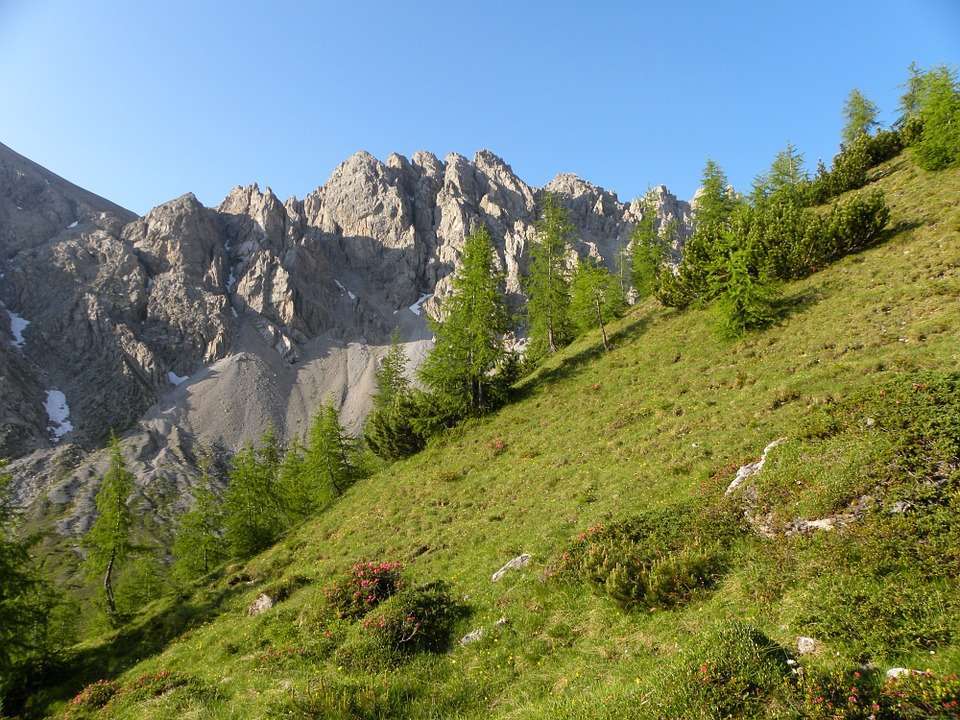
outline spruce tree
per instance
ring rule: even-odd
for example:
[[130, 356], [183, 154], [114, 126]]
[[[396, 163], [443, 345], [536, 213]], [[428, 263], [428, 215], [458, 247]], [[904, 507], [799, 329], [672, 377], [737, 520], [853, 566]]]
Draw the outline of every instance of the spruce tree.
[[130, 555], [133, 549], [131, 538], [132, 515], [127, 503], [134, 488], [134, 478], [126, 467], [119, 441], [116, 436], [112, 434], [109, 446], [109, 468], [102, 480], [96, 498], [97, 518], [85, 536], [83, 542], [88, 551], [87, 566], [90, 573], [101, 577], [109, 616], [113, 619], [117, 619], [117, 604], [114, 589], [116, 575]]
[[532, 246], [529, 273], [525, 279], [525, 285], [528, 297], [527, 308], [529, 339], [528, 357], [535, 358], [555, 352], [570, 340], [569, 312], [570, 294], [567, 261], [570, 252], [574, 229], [568, 218], [566, 211], [550, 192], [544, 196], [541, 218], [537, 225], [537, 240]]
[[604, 348], [609, 351], [609, 344], [605, 324], [622, 314], [625, 304], [623, 294], [617, 278], [613, 275], [594, 258], [588, 258], [580, 261], [572, 282], [571, 315], [578, 329], [582, 332], [595, 327], [600, 329]]
[[173, 543], [172, 552], [174, 559], [173, 575], [182, 580], [191, 580], [207, 574], [228, 556], [224, 532], [224, 513], [223, 502], [214, 487], [213, 479], [210, 472], [211, 460], [206, 457], [201, 459], [200, 466], [201, 473], [193, 490], [193, 507], [181, 516]]
[[413, 427], [418, 410], [414, 393], [406, 376], [407, 357], [396, 333], [392, 339], [390, 350], [381, 362], [376, 374], [376, 388], [373, 398], [373, 407], [364, 424], [364, 439], [368, 447], [378, 456], [387, 460], [395, 460], [413, 454], [423, 447], [424, 437]]
[[508, 329], [508, 317], [500, 286], [502, 279], [494, 264], [494, 250], [488, 230], [481, 226], [466, 238], [461, 265], [453, 281], [452, 293], [442, 304], [440, 321], [430, 321], [436, 337], [435, 346], [420, 369], [420, 377], [452, 416], [484, 413], [496, 405], [499, 388], [504, 380], [496, 376], [507, 358], [502, 336]]
[[856, 87], [850, 93], [845, 103], [843, 113], [846, 121], [842, 133], [842, 140], [845, 145], [851, 145], [860, 135], [868, 134], [880, 125], [877, 119], [879, 112], [877, 106], [866, 98]]
[[695, 220], [698, 226], [713, 226], [725, 224], [729, 219], [737, 204], [724, 171], [715, 161], [708, 159], [703, 171], [700, 188], [696, 196]]
[[641, 217], [632, 230], [630, 243], [632, 258], [632, 283], [639, 300], [651, 295], [655, 290], [662, 265], [666, 256], [668, 242], [659, 231], [657, 225], [656, 208], [652, 194], [648, 191], [641, 204]]

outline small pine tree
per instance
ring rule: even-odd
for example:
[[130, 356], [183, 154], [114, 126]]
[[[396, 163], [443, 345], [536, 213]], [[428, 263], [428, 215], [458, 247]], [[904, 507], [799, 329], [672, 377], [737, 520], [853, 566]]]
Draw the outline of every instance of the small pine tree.
[[300, 470], [301, 484], [307, 494], [310, 510], [314, 512], [328, 506], [335, 498], [346, 490], [356, 477], [356, 468], [352, 458], [352, 447], [339, 420], [337, 411], [332, 404], [323, 404], [314, 416], [307, 438]]
[[713, 281], [718, 283], [714, 293], [718, 298], [718, 306], [720, 313], [720, 330], [725, 336], [736, 337], [747, 331], [764, 327], [770, 324], [776, 318], [776, 305], [779, 295], [776, 285], [760, 273], [750, 272], [747, 250], [739, 249], [731, 252], [728, 257], [725, 277], [718, 277]]
[[921, 107], [921, 102], [925, 80], [925, 74], [917, 63], [913, 60], [908, 67], [909, 76], [904, 86], [904, 93], [900, 99], [899, 106], [900, 116], [896, 124], [902, 125], [911, 118], [916, 116], [919, 112]]
[[192, 508], [181, 516], [173, 543], [172, 552], [174, 558], [173, 573], [175, 578], [186, 581], [206, 575], [217, 565], [226, 559], [228, 555], [224, 534], [224, 516], [223, 501], [215, 490], [210, 470], [211, 462], [207, 456], [200, 461], [200, 475], [193, 490], [194, 502]]
[[393, 406], [400, 399], [409, 395], [411, 388], [406, 372], [408, 361], [404, 348], [400, 343], [398, 331], [393, 332], [390, 348], [380, 363], [376, 375], [376, 390], [373, 396], [373, 406], [375, 410]]
[[493, 245], [488, 230], [481, 226], [466, 238], [461, 265], [453, 281], [452, 293], [444, 302], [441, 309], [442, 321], [430, 321], [435, 334], [435, 346], [420, 369], [420, 377], [447, 409], [446, 413], [451, 417], [481, 414], [495, 407], [502, 392], [503, 378], [497, 376], [507, 357], [502, 338], [509, 328], [507, 311], [500, 288], [503, 276], [495, 270]]
[[525, 282], [528, 297], [527, 310], [529, 329], [529, 356], [536, 358], [548, 353], [554, 353], [570, 340], [569, 312], [570, 294], [567, 262], [574, 230], [565, 210], [550, 192], [544, 196], [541, 218], [537, 225], [538, 241], [532, 245], [530, 270]]
[[617, 278], [593, 258], [587, 258], [579, 263], [571, 285], [572, 298], [571, 303], [571, 316], [582, 333], [594, 327], [600, 328], [604, 349], [609, 351], [609, 344], [605, 325], [613, 319], [621, 315], [625, 306], [624, 297]]
[[119, 441], [116, 436], [112, 434], [109, 446], [109, 468], [102, 480], [96, 498], [97, 518], [83, 539], [83, 543], [88, 550], [87, 567], [91, 574], [101, 576], [109, 617], [115, 620], [118, 616], [114, 587], [116, 575], [134, 550], [131, 539], [132, 515], [127, 503], [134, 488], [134, 478], [126, 467]]
[[860, 135], [868, 134], [879, 126], [878, 117], [879, 112], [877, 106], [865, 97], [856, 87], [850, 93], [845, 103], [843, 113], [846, 121], [842, 133], [842, 140], [845, 145], [852, 144]]
[[631, 234], [632, 270], [632, 283], [638, 299], [650, 296], [655, 290], [662, 265], [666, 256], [667, 245], [657, 226], [656, 209], [652, 195], [649, 191], [641, 204], [641, 216]]

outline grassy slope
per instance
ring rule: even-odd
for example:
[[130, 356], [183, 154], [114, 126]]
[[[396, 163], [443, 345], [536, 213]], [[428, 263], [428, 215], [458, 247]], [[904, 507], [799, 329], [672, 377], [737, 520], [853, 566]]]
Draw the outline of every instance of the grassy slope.
[[[181, 635], [158, 654], [125, 671], [124, 679], [164, 669], [190, 673], [206, 689], [182, 688], [150, 700], [113, 702], [103, 715], [128, 718], [297, 716], [298, 698], [346, 687], [373, 718], [377, 708], [404, 706], [406, 715], [429, 717], [594, 717], [602, 705], [636, 707], [651, 671], [721, 617], [746, 617], [789, 647], [804, 628], [792, 624], [804, 581], [767, 593], [754, 592], [762, 577], [780, 572], [768, 542], [749, 538], [740, 562], [712, 594], [673, 611], [627, 613], [589, 591], [541, 581], [542, 569], [572, 536], [592, 524], [724, 486], [736, 465], [754, 458], [774, 437], [794, 437], [811, 408], [829, 398], [843, 398], [900, 370], [960, 368], [960, 170], [928, 174], [901, 156], [874, 171], [892, 209], [891, 232], [883, 244], [785, 288], [794, 310], [775, 327], [737, 342], [721, 341], [710, 328], [709, 311], [672, 312], [648, 302], [636, 307], [616, 328], [615, 350], [601, 354], [594, 336], [584, 338], [547, 365], [525, 388], [525, 397], [490, 418], [470, 423], [428, 450], [354, 486], [333, 508], [245, 568], [258, 581], [298, 573], [317, 579], [261, 618], [248, 618], [244, 611], [260, 586], [216, 592], [222, 615]], [[419, 656], [394, 672], [366, 675], [338, 669], [334, 660], [271, 656], [266, 649], [302, 646], [308, 618], [322, 605], [322, 584], [358, 559], [403, 559], [413, 579], [448, 579], [472, 610], [457, 632], [487, 627], [484, 640], [439, 656]], [[933, 655], [911, 648], [874, 658], [879, 663], [960, 668], [960, 644], [946, 644]], [[533, 565], [494, 584], [490, 573], [520, 552], [532, 553]], [[813, 466], [814, 487], [790, 506], [809, 517], [818, 510], [816, 478], [831, 479]], [[98, 662], [125, 652], [106, 643], [85, 648]], [[835, 653], [856, 657], [856, 638], [835, 641]], [[160, 603], [146, 612], [165, 617], [170, 605]], [[500, 616], [510, 623], [493, 630]]]

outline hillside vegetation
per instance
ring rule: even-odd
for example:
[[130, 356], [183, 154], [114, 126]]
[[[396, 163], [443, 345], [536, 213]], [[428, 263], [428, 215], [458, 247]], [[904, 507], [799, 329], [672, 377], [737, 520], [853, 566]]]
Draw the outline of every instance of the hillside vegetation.
[[[864, 193], [881, 189], [892, 214], [882, 243], [786, 286], [778, 322], [735, 341], [718, 335], [712, 309], [670, 310], [647, 299], [608, 329], [612, 350], [603, 352], [599, 333], [590, 333], [550, 359], [520, 386], [521, 400], [432, 439], [425, 450], [353, 485], [332, 507], [250, 562], [213, 573], [180, 597], [157, 600], [120, 631], [73, 649], [62, 686], [56, 679], [32, 699], [35, 713], [98, 718], [320, 718], [869, 717], [956, 717], [954, 672], [960, 669], [960, 217], [960, 169], [925, 172], [905, 153], [873, 169]], [[738, 470], [780, 437], [761, 470], [725, 496]], [[893, 666], [933, 671], [884, 684], [885, 671]], [[491, 582], [491, 573], [525, 552], [530, 562]], [[264, 592], [276, 605], [255, 616], [247, 608]], [[799, 637], [814, 638], [813, 653], [798, 654]], [[365, 594], [351, 600], [351, 574]], [[480, 628], [473, 643], [457, 640]]]

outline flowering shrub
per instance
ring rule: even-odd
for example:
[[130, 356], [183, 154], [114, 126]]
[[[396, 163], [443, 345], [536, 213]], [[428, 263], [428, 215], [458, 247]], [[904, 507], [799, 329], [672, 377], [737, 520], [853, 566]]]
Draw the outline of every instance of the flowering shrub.
[[88, 685], [70, 701], [68, 710], [96, 710], [103, 707], [115, 696], [119, 689], [118, 684], [112, 681], [106, 680], [100, 680]]
[[124, 688], [124, 694], [128, 692], [135, 697], [142, 699], [159, 696], [174, 689], [188, 685], [194, 682], [192, 678], [181, 673], [167, 670], [162, 670], [155, 673], [149, 673], [139, 676]]
[[362, 617], [401, 589], [402, 580], [400, 576], [402, 566], [400, 562], [364, 562], [355, 564], [349, 573], [336, 582], [326, 590], [326, 597], [337, 613], [338, 617], [348, 619], [357, 619]]
[[448, 646], [454, 622], [459, 614], [459, 607], [450, 594], [448, 585], [440, 580], [400, 591], [362, 621], [362, 628], [389, 650], [403, 652], [428, 651], [442, 651]]
[[857, 670], [826, 673], [807, 671], [802, 673], [797, 687], [801, 700], [798, 711], [811, 720], [919, 720], [929, 718], [960, 718], [960, 680], [955, 674], [942, 676], [929, 672], [916, 672], [881, 681], [875, 674]]

